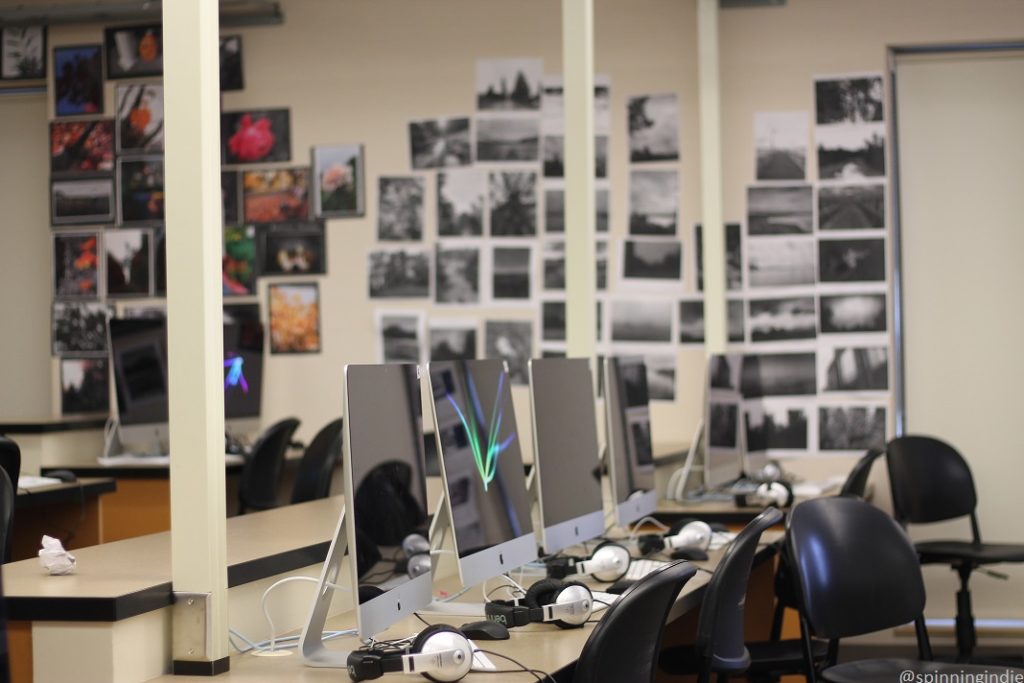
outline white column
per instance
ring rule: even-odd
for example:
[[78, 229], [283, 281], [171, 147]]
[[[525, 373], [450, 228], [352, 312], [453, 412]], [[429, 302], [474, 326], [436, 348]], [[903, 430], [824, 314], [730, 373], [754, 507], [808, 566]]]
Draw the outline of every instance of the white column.
[[221, 267], [221, 206], [219, 147], [219, 90], [218, 3], [210, 0], [175, 0], [163, 3], [164, 72], [166, 144], [165, 162], [168, 294], [168, 318], [172, 532], [172, 572], [174, 592], [208, 596], [206, 619], [183, 619], [176, 608], [174, 662], [188, 661], [207, 669], [213, 661], [225, 665], [228, 652], [225, 492]]
[[705, 347], [707, 353], [724, 353], [727, 341], [727, 327], [725, 238], [723, 220], [722, 175], [718, 19], [718, 0], [697, 0], [701, 165], [701, 216], [703, 244]]
[[596, 355], [595, 201], [594, 190], [595, 158], [594, 137], [593, 0], [562, 0], [564, 107], [566, 263], [567, 350], [570, 357], [590, 358]]

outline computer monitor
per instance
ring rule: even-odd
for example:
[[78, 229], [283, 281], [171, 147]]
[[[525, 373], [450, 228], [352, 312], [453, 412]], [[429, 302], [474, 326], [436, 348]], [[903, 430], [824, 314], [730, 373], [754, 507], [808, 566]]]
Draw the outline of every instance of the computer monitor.
[[435, 361], [428, 365], [431, 402], [446, 502], [450, 517], [461, 580], [467, 587], [537, 559], [537, 554], [508, 373], [502, 360]]
[[264, 329], [259, 320], [223, 324], [224, 364], [224, 395], [226, 430], [232, 433], [254, 433], [258, 431], [261, 406], [263, 375]]
[[654, 468], [649, 401], [645, 364], [641, 358], [627, 357], [607, 357], [604, 363], [605, 412], [607, 460], [616, 524], [624, 526], [653, 513], [658, 505], [654, 479]]
[[592, 376], [588, 359], [549, 358], [529, 360], [529, 380], [534, 441], [534, 458], [533, 485], [540, 511], [541, 541], [545, 554], [556, 553], [571, 545], [587, 541], [603, 534], [605, 530], [600, 473], [600, 448], [598, 442]]
[[708, 358], [705, 392], [705, 423], [703, 485], [705, 490], [713, 491], [740, 478], [743, 473], [744, 436], [741, 427], [741, 419], [743, 399], [741, 384], [743, 358], [741, 354], [713, 354]]
[[110, 344], [120, 441], [126, 444], [142, 444], [142, 451], [167, 452], [168, 428], [168, 377], [166, 321], [161, 319], [115, 319], [109, 321]]

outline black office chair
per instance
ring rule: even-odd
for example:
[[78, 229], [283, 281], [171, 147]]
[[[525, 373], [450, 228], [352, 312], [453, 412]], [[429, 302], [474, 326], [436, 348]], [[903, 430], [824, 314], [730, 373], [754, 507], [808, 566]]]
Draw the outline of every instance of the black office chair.
[[586, 641], [573, 673], [573, 683], [621, 683], [626, 680], [635, 683], [653, 683], [665, 622], [676, 599], [683, 587], [696, 573], [696, 567], [685, 561], [676, 561], [657, 568], [632, 585], [610, 606]]
[[[789, 518], [786, 541], [794, 566], [801, 609], [801, 632], [806, 644], [812, 636], [829, 640], [830, 666], [821, 672], [821, 679], [835, 683], [888, 683], [911, 674], [937, 674], [950, 678], [984, 676], [985, 667], [932, 661], [932, 653], [924, 621], [925, 589], [916, 551], [903, 529], [886, 513], [862, 500], [850, 497], [830, 497], [807, 501], [795, 507]], [[912, 621], [916, 626], [919, 659], [872, 659], [835, 664], [840, 639], [897, 627]], [[816, 683], [817, 675], [812, 666], [807, 668], [807, 683]]]
[[904, 436], [891, 440], [886, 447], [887, 459], [895, 517], [902, 525], [936, 522], [967, 516], [970, 520], [972, 540], [933, 540], [920, 542], [915, 545], [922, 564], [947, 564], [957, 571], [960, 581], [960, 589], [957, 594], [956, 635], [958, 659], [967, 661], [971, 656], [977, 640], [972, 611], [969, 581], [972, 572], [982, 566], [1009, 562], [1024, 563], [1024, 544], [995, 544], [982, 542], [976, 513], [977, 495], [969, 467], [963, 457], [950, 445], [938, 439], [924, 436]]
[[13, 523], [15, 498], [15, 491], [5, 469], [0, 468], [0, 551], [1, 555], [0, 562], [5, 563], [10, 559], [10, 547]]
[[20, 449], [16, 442], [4, 436], [0, 435], [0, 466], [7, 474], [10, 480], [15, 493], [17, 492], [21, 465], [21, 456]]
[[871, 468], [875, 460], [885, 454], [885, 450], [871, 448], [857, 461], [841, 488], [839, 494], [841, 496], [851, 496], [861, 498], [866, 498], [867, 486]]
[[265, 430], [254, 446], [243, 467], [239, 489], [239, 515], [251, 510], [265, 510], [274, 508], [279, 505], [277, 494], [286, 451], [293, 435], [301, 422], [295, 418], [287, 418], [276, 423]]
[[297, 470], [291, 500], [292, 504], [310, 501], [328, 497], [332, 474], [342, 450], [342, 437], [343, 419], [338, 419], [331, 422], [321, 429], [306, 448]]

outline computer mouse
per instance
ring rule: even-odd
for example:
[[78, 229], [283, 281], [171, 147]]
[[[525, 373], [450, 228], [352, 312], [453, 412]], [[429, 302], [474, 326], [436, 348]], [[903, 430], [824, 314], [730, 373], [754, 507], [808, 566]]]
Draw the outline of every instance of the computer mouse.
[[705, 561], [709, 559], [708, 553], [705, 551], [698, 548], [686, 547], [674, 549], [670, 556], [672, 560]]
[[58, 479], [64, 483], [74, 483], [78, 481], [76, 475], [68, 469], [59, 469], [47, 472], [46, 476]]
[[460, 628], [464, 635], [471, 640], [506, 640], [510, 638], [509, 629], [503, 625], [493, 621], [487, 620], [482, 620], [463, 624]]

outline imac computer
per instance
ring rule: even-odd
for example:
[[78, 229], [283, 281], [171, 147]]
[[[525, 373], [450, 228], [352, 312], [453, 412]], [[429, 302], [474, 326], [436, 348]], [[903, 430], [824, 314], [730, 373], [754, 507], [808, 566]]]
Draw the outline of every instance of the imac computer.
[[[454, 540], [460, 577], [465, 587], [476, 584], [537, 559], [537, 546], [533, 529], [508, 372], [502, 360], [431, 361], [428, 368], [432, 412], [444, 486], [444, 504], [438, 514], [447, 513]], [[442, 530], [439, 526], [432, 535], [438, 537]]]
[[166, 322], [162, 319], [115, 319], [109, 320], [110, 345], [118, 424], [118, 436], [121, 442], [137, 452], [158, 454], [167, 452], [168, 430], [168, 378]]
[[224, 361], [224, 395], [226, 430], [234, 434], [253, 434], [260, 430], [259, 420], [261, 411], [264, 354], [264, 330], [260, 321], [244, 321], [235, 323], [223, 324]]
[[705, 393], [705, 419], [703, 485], [704, 491], [716, 491], [740, 479], [743, 473], [744, 434], [741, 428], [742, 400], [741, 384], [743, 359], [741, 354], [714, 354], [708, 360]]
[[607, 357], [604, 363], [604, 372], [607, 460], [616, 524], [625, 526], [653, 513], [657, 505], [657, 496], [654, 479], [654, 468], [648, 388], [645, 362], [639, 357]]
[[545, 554], [557, 553], [569, 546], [601, 536], [605, 530], [600, 474], [600, 455], [594, 406], [594, 390], [589, 361], [585, 359], [530, 359], [529, 364], [529, 379], [534, 439], [535, 466], [531, 475], [531, 486], [539, 506], [541, 525], [541, 542]]

